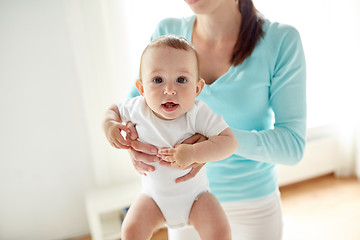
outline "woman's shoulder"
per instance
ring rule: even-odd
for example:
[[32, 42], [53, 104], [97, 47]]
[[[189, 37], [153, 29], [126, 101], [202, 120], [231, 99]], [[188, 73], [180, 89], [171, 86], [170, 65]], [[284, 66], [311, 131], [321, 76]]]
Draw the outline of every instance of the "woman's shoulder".
[[266, 20], [263, 28], [265, 33], [264, 37], [267, 39], [276, 41], [280, 40], [284, 38], [299, 39], [300, 37], [299, 31], [293, 26], [292, 25], [276, 22], [272, 22], [268, 20]]
[[290, 48], [298, 48], [301, 44], [301, 40], [299, 32], [294, 26], [287, 24], [277, 22], [273, 22], [266, 20], [263, 26], [264, 34], [263, 38], [260, 42], [258, 49], [262, 54], [262, 55], [269, 56], [269, 59], [276, 59], [275, 55], [281, 54], [282, 50]]

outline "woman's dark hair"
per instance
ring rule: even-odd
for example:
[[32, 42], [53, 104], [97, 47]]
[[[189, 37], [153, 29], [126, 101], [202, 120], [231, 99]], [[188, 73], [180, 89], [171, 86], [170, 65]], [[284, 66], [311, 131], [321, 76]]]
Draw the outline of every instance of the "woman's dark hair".
[[242, 63], [245, 59], [251, 55], [258, 41], [264, 34], [262, 27], [264, 23], [264, 19], [260, 13], [258, 12], [253, 3], [252, 0], [238, 0], [238, 8], [242, 16], [240, 31], [238, 35], [237, 41], [234, 47], [233, 54], [231, 59], [231, 63], [236, 66]]

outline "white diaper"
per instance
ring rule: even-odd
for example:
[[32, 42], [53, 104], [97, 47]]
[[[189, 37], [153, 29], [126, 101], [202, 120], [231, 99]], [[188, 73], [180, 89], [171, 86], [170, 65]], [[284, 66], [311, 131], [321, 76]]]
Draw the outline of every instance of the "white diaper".
[[195, 177], [187, 181], [179, 183], [175, 183], [175, 179], [186, 174], [190, 170], [179, 170], [161, 166], [157, 163], [155, 163], [156, 171], [147, 173], [147, 176], [142, 176], [143, 188], [143, 192], [154, 200], [162, 212], [167, 224], [171, 228], [178, 228], [186, 226], [188, 223], [189, 215], [194, 201], [203, 193], [209, 191], [209, 186], [205, 168], [202, 168]]

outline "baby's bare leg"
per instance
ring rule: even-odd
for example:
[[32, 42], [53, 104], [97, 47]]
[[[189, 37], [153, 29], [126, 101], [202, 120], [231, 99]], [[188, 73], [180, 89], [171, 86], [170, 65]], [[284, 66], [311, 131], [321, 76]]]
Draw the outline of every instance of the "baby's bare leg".
[[124, 220], [122, 227], [122, 234], [121, 239], [126, 240], [146, 240], [150, 239], [154, 230], [159, 227], [166, 222], [159, 208], [152, 198], [146, 195], [141, 194], [132, 204]]
[[231, 231], [229, 223], [227, 218], [220, 204], [215, 196], [208, 192], [200, 195], [200, 196], [194, 203], [191, 210], [189, 218], [189, 224], [193, 225], [198, 232], [202, 240], [220, 240], [218, 239], [227, 240], [231, 240]]

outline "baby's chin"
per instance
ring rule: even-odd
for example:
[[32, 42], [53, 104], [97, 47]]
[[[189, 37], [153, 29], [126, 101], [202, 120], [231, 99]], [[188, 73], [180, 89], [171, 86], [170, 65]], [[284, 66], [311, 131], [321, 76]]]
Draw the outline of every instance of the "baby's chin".
[[159, 118], [163, 120], [173, 120], [180, 117], [181, 116], [185, 114], [186, 113], [182, 111], [178, 111], [180, 109], [176, 109], [178, 110], [176, 111], [166, 112], [166, 111], [159, 113], [160, 112], [155, 112], [153, 111], [155, 115]]

